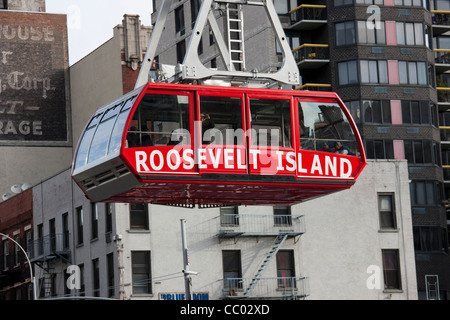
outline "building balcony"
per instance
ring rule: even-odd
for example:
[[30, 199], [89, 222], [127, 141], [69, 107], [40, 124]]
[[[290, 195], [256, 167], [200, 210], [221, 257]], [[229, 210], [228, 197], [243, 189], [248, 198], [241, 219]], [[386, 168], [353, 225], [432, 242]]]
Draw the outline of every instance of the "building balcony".
[[296, 90], [300, 90], [317, 91], [331, 91], [332, 87], [331, 84], [315, 83], [306, 83], [296, 88]]
[[69, 248], [69, 234], [53, 234], [40, 238], [36, 240], [30, 241], [28, 248], [29, 248], [29, 255], [31, 262], [41, 262], [59, 258], [69, 261], [71, 252]]
[[329, 49], [327, 44], [302, 44], [302, 45], [292, 50], [295, 59], [298, 65], [299, 69], [314, 69], [322, 67], [330, 62], [329, 57]]
[[325, 5], [313, 5], [303, 4], [290, 11], [289, 10], [290, 18], [290, 29], [299, 30], [313, 30], [327, 24], [327, 14]]
[[435, 67], [436, 73], [443, 73], [449, 70], [450, 70], [450, 49], [434, 49], [435, 55]]
[[433, 34], [434, 36], [438, 36], [450, 31], [450, 11], [436, 10], [431, 10], [432, 16], [433, 30]]
[[218, 237], [221, 239], [245, 236], [276, 236], [282, 233], [287, 234], [290, 236], [297, 236], [303, 234], [305, 231], [305, 223], [304, 216], [288, 215], [265, 215], [243, 214], [220, 214]]
[[443, 111], [447, 110], [450, 106], [450, 87], [436, 87], [438, 98], [438, 102], [439, 110]]
[[251, 284], [254, 279], [252, 278], [232, 278], [222, 279], [223, 283], [223, 291], [224, 299], [271, 299], [294, 300], [303, 299], [309, 295], [309, 287], [308, 278], [304, 277], [276, 277], [272, 278], [260, 278], [250, 295], [245, 294], [247, 287]]

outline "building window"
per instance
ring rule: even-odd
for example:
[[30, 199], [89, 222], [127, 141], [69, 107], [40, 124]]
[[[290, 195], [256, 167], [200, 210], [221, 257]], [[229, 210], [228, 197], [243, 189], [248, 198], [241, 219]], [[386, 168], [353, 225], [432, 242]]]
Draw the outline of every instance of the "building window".
[[384, 4], [384, 0], [334, 0], [334, 6], [336, 7], [354, 5], [352, 4], [363, 5], [369, 5], [373, 4], [378, 5], [382, 5]]
[[437, 181], [429, 181], [411, 180], [410, 184], [411, 202], [412, 206], [435, 206], [440, 205], [441, 199], [441, 193], [442, 185]]
[[399, 77], [399, 83], [401, 84], [422, 85], [426, 85], [428, 82], [427, 77], [428, 79], [427, 72], [427, 65], [425, 62], [403, 61], [398, 61]]
[[353, 45], [356, 43], [355, 21], [347, 21], [346, 22], [336, 23], [335, 26], [335, 30], [336, 46], [340, 46]]
[[184, 11], [184, 9], [183, 5], [182, 5], [175, 9], [175, 29], [176, 33], [180, 32], [181, 35], [183, 35], [185, 31]]
[[220, 220], [221, 226], [238, 226], [239, 224], [239, 211], [237, 206], [228, 206], [226, 207], [221, 207], [220, 210]]
[[97, 239], [98, 237], [98, 208], [96, 203], [91, 203], [91, 240]]
[[132, 285], [134, 294], [148, 294], [152, 293], [151, 276], [151, 268], [150, 251], [131, 251], [132, 275]]
[[338, 77], [339, 85], [348, 85], [357, 84], [358, 82], [358, 67], [356, 59], [351, 61], [347, 61], [338, 63]]
[[176, 44], [177, 56], [177, 62], [179, 63], [183, 63], [186, 51], [186, 47], [185, 40], [182, 40]]
[[20, 264], [20, 260], [19, 259], [22, 253], [21, 254], [21, 250], [19, 246], [19, 245], [15, 244], [17, 243], [20, 244], [20, 234], [18, 234], [14, 236], [14, 240], [17, 242], [14, 244], [14, 255], [15, 253], [14, 260], [14, 264], [16, 265]]
[[136, 203], [130, 203], [130, 229], [133, 230], [149, 230], [148, 208], [148, 204]]
[[397, 6], [405, 6], [412, 7], [410, 6], [419, 7], [425, 7], [426, 9], [426, 2], [428, 1], [420, 0], [394, 0], [394, 5]]
[[274, 225], [277, 226], [291, 226], [292, 224], [291, 208], [287, 206], [275, 206], [273, 207], [274, 221]]
[[8, 0], [0, 0], [0, 9], [7, 10], [8, 8], [7, 3], [8, 5]]
[[440, 251], [444, 247], [441, 238], [441, 226], [413, 226], [414, 241], [414, 245], [415, 251], [429, 252], [433, 252]]
[[43, 229], [43, 225], [42, 223], [38, 225], [37, 226], [38, 247], [38, 255], [40, 255], [44, 253], [44, 242]]
[[49, 224], [50, 248], [50, 252], [52, 253], [56, 251], [56, 233], [55, 218], [49, 220]]
[[363, 111], [364, 123], [390, 124], [392, 123], [390, 101], [388, 100], [366, 100], [362, 101]]
[[277, 14], [281, 15], [285, 14], [284, 15], [288, 14], [289, 10], [289, 1], [287, 0], [276, 0], [278, 1], [274, 1], [274, 4]]
[[294, 250], [281, 250], [277, 253], [276, 257], [278, 284], [278, 289], [291, 288], [295, 288], [295, 271], [294, 254]]
[[210, 46], [214, 44], [215, 44], [215, 39], [214, 34], [211, 28], [209, 30], [209, 42]]
[[191, 22], [194, 24], [196, 21], [199, 10], [201, 5], [200, 0], [191, 0]]
[[9, 265], [8, 266], [9, 248], [9, 243], [7, 239], [6, 239], [2, 241], [3, 255], [3, 270], [4, 270], [8, 269]]
[[108, 297], [114, 297], [115, 293], [114, 273], [114, 257], [113, 253], [109, 253], [106, 258], [107, 262], [107, 274], [108, 292]]
[[69, 248], [69, 244], [70, 238], [69, 227], [68, 214], [67, 212], [62, 215], [62, 222], [63, 240], [63, 248], [65, 249]]
[[414, 164], [438, 164], [439, 154], [439, 148], [437, 144], [433, 141], [429, 140], [405, 140], [404, 142], [405, 156], [409, 163]]
[[396, 215], [394, 198], [394, 194], [378, 194], [378, 202], [380, 221], [380, 229], [397, 229], [396, 220]]
[[427, 101], [406, 101], [401, 101], [402, 115], [402, 120], [403, 124], [434, 124], [436, 116], [435, 117], [436, 108], [434, 104]]
[[93, 274], [93, 296], [97, 297], [100, 296], [100, 275], [99, 264], [99, 260], [98, 258], [92, 260]]
[[380, 21], [378, 29], [374, 27], [371, 29], [367, 27], [368, 21], [357, 21], [358, 39], [358, 44], [385, 44], [386, 42], [385, 24], [384, 21]]
[[394, 159], [394, 153], [393, 144], [392, 140], [366, 140], [365, 143], [366, 151], [366, 155], [368, 159]]
[[24, 248], [28, 255], [30, 254], [30, 246], [32, 246], [32, 242], [31, 244], [32, 238], [32, 233], [31, 229], [27, 229], [29, 230], [25, 230], [24, 235], [25, 240], [24, 247]]
[[412, 23], [396, 22], [396, 31], [397, 45], [401, 45], [422, 46], [425, 45], [425, 33], [424, 35], [425, 28], [422, 23]]
[[223, 266], [224, 288], [231, 289], [238, 288], [242, 288], [242, 284], [241, 277], [242, 279], [241, 258], [241, 254], [240, 250], [224, 250], [222, 252]]
[[81, 296], [85, 296], [85, 290], [84, 273], [84, 264], [79, 264], [81, 265], [78, 265], [80, 272], [80, 287], [78, 295]]
[[400, 269], [399, 260], [399, 251], [396, 249], [390, 249], [386, 250], [382, 250], [383, 269], [384, 279], [384, 286], [386, 290], [394, 289], [398, 290], [402, 290], [401, 281]]
[[78, 207], [77, 209], [76, 207], [76, 217], [77, 235], [77, 244], [79, 245], [83, 244], [83, 209], [82, 207]]
[[385, 84], [389, 82], [388, 75], [387, 60], [360, 60], [360, 66], [361, 84]]
[[105, 221], [106, 225], [105, 226], [105, 233], [111, 233], [112, 231], [112, 216], [113, 204], [107, 203], [105, 205]]

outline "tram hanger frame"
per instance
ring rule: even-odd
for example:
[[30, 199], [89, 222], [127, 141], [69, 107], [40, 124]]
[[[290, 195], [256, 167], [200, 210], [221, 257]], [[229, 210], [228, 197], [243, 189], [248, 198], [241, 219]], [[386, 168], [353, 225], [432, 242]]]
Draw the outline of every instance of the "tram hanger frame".
[[[272, 0], [249, 1], [245, 0], [203, 0], [201, 4], [185, 55], [182, 65], [178, 65], [179, 75], [182, 81], [190, 81], [212, 79], [214, 78], [224, 80], [236, 79], [247, 80], [271, 80], [279, 83], [296, 86], [300, 85], [300, 75], [298, 67], [277, 14]], [[281, 47], [283, 56], [283, 62], [281, 68], [276, 72], [271, 73], [254, 70], [250, 71], [235, 71], [229, 56], [229, 52], [214, 16], [213, 9], [213, 3], [230, 3], [242, 5], [264, 6], [276, 34], [276, 37]], [[149, 81], [151, 67], [154, 61], [157, 48], [163, 32], [171, 5], [173, 0], [162, 0], [162, 2], [142, 66], [137, 80], [135, 86], [137, 88], [142, 86]], [[221, 56], [225, 63], [227, 70], [215, 70], [205, 67], [200, 61], [197, 50], [202, 34], [207, 22], [208, 22], [216, 40]]]

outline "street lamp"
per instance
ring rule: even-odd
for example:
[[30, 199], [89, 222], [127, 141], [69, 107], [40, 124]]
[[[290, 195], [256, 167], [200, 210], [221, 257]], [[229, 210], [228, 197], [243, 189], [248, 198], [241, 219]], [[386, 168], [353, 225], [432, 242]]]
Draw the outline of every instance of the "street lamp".
[[30, 270], [30, 274], [31, 280], [33, 287], [33, 296], [34, 300], [37, 300], [37, 294], [36, 289], [35, 279], [33, 275], [32, 265], [30, 260], [26, 252], [22, 246], [16, 241], [7, 235], [2, 233], [0, 233], [0, 235], [5, 237], [12, 241], [13, 242], [21, 249], [25, 256], [29, 265]]

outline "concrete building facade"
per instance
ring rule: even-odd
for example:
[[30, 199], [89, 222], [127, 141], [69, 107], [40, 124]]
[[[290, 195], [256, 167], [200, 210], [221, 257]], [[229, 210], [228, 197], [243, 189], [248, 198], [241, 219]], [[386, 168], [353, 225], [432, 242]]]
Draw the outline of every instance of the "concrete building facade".
[[[448, 94], [447, 73], [450, 66], [447, 61], [448, 45], [448, 1], [407, 1], [379, 0], [371, 1], [349, 0], [307, 1], [284, 0], [274, 2], [276, 9], [298, 65], [302, 81], [297, 89], [310, 90], [327, 90], [336, 92], [346, 104], [358, 126], [363, 139], [367, 157], [371, 159], [408, 159], [411, 194], [411, 207], [414, 226], [418, 289], [421, 299], [447, 299], [450, 284], [448, 280], [448, 254], [449, 248], [447, 203], [448, 199], [447, 122]], [[274, 41], [275, 36], [266, 29], [267, 22], [262, 11], [254, 7], [244, 8], [246, 50], [245, 57], [250, 71], [258, 65], [260, 71], [281, 67], [281, 53]], [[169, 16], [170, 23], [166, 31], [172, 37], [172, 42], [158, 48], [157, 58], [160, 63], [176, 64], [192, 29], [190, 22], [197, 11], [198, 1], [181, 1], [173, 4]], [[205, 29], [199, 53], [200, 60], [207, 66], [223, 67], [217, 46]], [[215, 17], [223, 17], [225, 13], [225, 6], [215, 8]], [[227, 37], [227, 25], [219, 18], [219, 24]], [[159, 8], [161, 1], [157, 1], [155, 7]], [[152, 17], [156, 22], [157, 12]]]
[[[191, 276], [192, 299], [242, 299], [246, 290], [280, 233], [289, 230], [290, 234], [267, 267], [262, 277], [252, 290], [251, 298], [274, 299], [346, 299], [381, 299], [417, 299], [412, 226], [406, 161], [375, 160], [370, 162], [353, 189], [290, 207], [282, 216], [277, 211], [285, 208], [261, 207], [239, 207], [231, 214], [229, 208], [191, 209], [152, 205], [90, 203], [70, 178], [69, 169], [33, 187], [33, 208], [34, 230], [43, 229], [43, 238], [56, 238], [55, 251], [43, 249], [44, 254], [32, 256], [33, 261], [42, 265], [36, 272], [41, 298], [88, 296], [122, 299], [180, 300], [185, 297], [181, 227], [181, 219], [185, 220], [185, 232], [189, 256], [189, 270], [199, 273]], [[70, 266], [78, 266], [82, 280], [78, 290], [69, 277], [73, 274]], [[383, 211], [385, 199], [390, 199], [390, 216], [394, 224], [387, 227]], [[377, 197], [367, 197], [372, 191]], [[44, 241], [45, 246], [51, 246], [51, 242]], [[35, 238], [35, 246], [42, 240]]]

